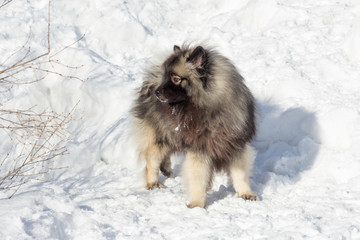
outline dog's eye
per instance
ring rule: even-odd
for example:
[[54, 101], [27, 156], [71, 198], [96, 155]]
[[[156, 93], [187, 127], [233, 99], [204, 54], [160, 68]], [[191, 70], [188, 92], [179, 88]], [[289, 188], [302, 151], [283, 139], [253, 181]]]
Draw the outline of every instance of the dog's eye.
[[182, 79], [178, 76], [174, 75], [172, 77], [171, 75], [171, 80], [175, 85], [179, 85], [180, 84]]

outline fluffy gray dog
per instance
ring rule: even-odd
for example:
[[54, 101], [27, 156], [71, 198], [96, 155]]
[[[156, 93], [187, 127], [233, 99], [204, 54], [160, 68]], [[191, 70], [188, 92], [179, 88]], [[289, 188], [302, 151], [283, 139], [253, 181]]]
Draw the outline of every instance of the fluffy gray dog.
[[187, 153], [183, 169], [183, 173], [189, 189], [190, 199], [189, 208], [205, 206], [207, 190], [211, 187], [212, 179], [215, 171], [226, 171], [232, 179], [233, 185], [239, 197], [248, 200], [258, 200], [257, 195], [250, 190], [249, 178], [254, 158], [254, 154], [249, 142], [254, 138], [256, 129], [254, 98], [244, 83], [244, 79], [229, 60], [215, 51], [201, 46], [193, 47], [185, 46], [181, 47], [174, 45], [174, 51], [161, 65], [151, 67], [147, 72], [134, 107], [131, 113], [136, 117], [134, 121], [140, 156], [146, 160], [146, 167], [145, 176], [147, 189], [159, 188], [163, 187], [158, 178], [159, 170], [169, 178], [172, 174], [170, 156], [176, 152]]

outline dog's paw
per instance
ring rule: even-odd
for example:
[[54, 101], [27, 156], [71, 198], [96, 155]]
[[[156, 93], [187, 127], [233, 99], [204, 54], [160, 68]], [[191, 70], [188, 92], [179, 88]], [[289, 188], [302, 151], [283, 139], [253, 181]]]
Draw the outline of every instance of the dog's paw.
[[188, 209], [189, 208], [193, 208], [197, 207], [204, 208], [204, 203], [196, 202], [191, 202], [187, 204]]
[[245, 200], [255, 201], [259, 200], [258, 196], [254, 193], [250, 191], [249, 191], [239, 194], [239, 197], [244, 199]]
[[158, 182], [154, 182], [156, 183], [149, 183], [146, 185], [146, 189], [148, 190], [152, 190], [158, 188], [162, 188], [166, 187], [162, 184]]

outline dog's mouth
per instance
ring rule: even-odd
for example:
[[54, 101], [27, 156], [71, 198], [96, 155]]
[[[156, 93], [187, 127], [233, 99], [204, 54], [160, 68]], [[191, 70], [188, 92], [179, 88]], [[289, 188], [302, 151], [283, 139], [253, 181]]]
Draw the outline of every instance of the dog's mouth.
[[168, 101], [169, 100], [161, 95], [156, 94], [156, 97], [159, 101], [163, 103], [167, 103]]
[[180, 100], [170, 100], [161, 95], [157, 94], [156, 97], [161, 103], [167, 103], [172, 107], [174, 106], [182, 103], [186, 101], [182, 99]]
[[174, 106], [182, 103], [186, 101], [184, 100], [178, 100], [180, 101], [169, 102], [169, 104], [172, 108]]

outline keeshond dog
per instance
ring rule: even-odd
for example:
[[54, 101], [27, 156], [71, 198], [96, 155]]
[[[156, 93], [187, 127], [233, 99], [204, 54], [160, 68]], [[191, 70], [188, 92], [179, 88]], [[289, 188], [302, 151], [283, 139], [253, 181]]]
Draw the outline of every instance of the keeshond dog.
[[254, 154], [249, 142], [254, 138], [256, 129], [255, 116], [255, 105], [253, 96], [245, 84], [244, 80], [230, 60], [211, 49], [200, 46], [195, 47], [174, 45], [173, 52], [161, 65], [153, 66], [147, 71], [137, 99], [131, 112], [134, 116], [134, 124], [138, 143], [140, 156], [146, 160], [145, 178], [146, 182], [146, 189], [160, 188], [165, 187], [159, 181], [159, 170], [167, 177], [172, 176], [170, 157], [174, 152], [186, 153], [185, 161], [183, 165], [182, 173], [187, 183], [190, 197], [189, 208], [198, 207], [205, 207], [207, 191], [211, 186], [213, 176], [215, 171], [226, 171], [231, 178], [238, 196], [246, 200], [258, 200], [257, 195], [250, 189], [249, 178], [254, 158]]

